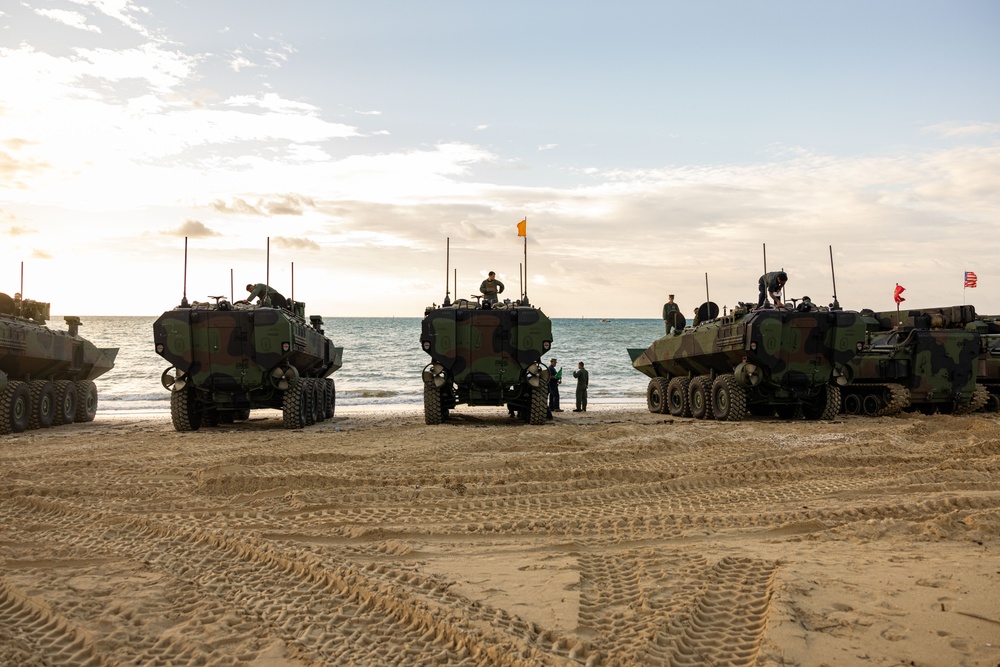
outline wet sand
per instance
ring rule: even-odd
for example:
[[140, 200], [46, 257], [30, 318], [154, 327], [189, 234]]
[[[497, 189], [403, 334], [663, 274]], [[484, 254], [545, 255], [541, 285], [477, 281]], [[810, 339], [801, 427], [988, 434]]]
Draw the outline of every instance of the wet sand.
[[649, 414], [644, 407], [596, 406], [586, 413], [559, 412], [554, 423], [536, 427], [513, 422], [502, 409], [459, 409], [447, 424], [427, 427], [416, 409], [338, 409], [337, 418], [296, 432], [282, 429], [279, 412], [256, 412], [249, 422], [177, 434], [166, 417], [98, 416], [95, 422], [5, 436], [0, 445], [0, 665], [19, 665], [958, 665], [1000, 665], [1000, 418], [994, 415], [855, 418], [818, 422], [751, 419], [738, 423], [707, 422]]

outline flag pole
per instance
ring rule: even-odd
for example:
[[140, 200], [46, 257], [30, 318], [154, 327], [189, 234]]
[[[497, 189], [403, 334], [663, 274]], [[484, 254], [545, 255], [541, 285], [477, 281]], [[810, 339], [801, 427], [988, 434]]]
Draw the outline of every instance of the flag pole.
[[[897, 319], [896, 326], [899, 326], [900, 322], [900, 303], [901, 303], [898, 299], [898, 298], [895, 298], [896, 302], [897, 314]], [[897, 281], [896, 285], [897, 291], [899, 287], [899, 283]], [[898, 297], [898, 293], [897, 292], [897, 297]]]
[[524, 290], [523, 299], [526, 305], [528, 303], [527, 290], [527, 245], [526, 222], [526, 215], [523, 220], [525, 223], [524, 250]]

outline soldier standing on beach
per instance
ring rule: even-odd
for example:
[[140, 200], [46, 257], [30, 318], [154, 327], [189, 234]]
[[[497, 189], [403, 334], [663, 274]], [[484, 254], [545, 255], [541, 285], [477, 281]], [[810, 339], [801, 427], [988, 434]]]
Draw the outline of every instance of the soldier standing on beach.
[[587, 403], [587, 390], [589, 383], [589, 373], [584, 367], [584, 362], [580, 361], [578, 365], [578, 370], [573, 372], [573, 376], [577, 378], [576, 399], [576, 408], [573, 412], [581, 412], [586, 411]]

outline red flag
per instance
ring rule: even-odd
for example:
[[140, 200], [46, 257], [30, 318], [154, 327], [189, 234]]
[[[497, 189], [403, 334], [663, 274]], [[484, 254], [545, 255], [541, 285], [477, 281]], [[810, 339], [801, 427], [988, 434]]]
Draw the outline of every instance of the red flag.
[[975, 272], [967, 271], [966, 270], [964, 280], [964, 288], [977, 288], [977, 276]]
[[894, 301], [898, 304], [906, 300], [901, 295], [904, 290], [905, 292], [905, 288], [897, 283], [895, 287], [894, 294]]

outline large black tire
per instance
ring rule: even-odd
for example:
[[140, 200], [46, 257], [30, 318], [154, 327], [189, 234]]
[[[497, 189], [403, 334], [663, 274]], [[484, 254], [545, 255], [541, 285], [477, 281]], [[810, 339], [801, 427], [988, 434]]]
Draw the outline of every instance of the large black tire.
[[665, 414], [669, 412], [667, 393], [668, 379], [660, 377], [655, 377], [650, 380], [647, 388], [647, 408], [652, 413], [661, 414]]
[[548, 413], [548, 388], [547, 383], [543, 383], [542, 385], [531, 390], [529, 424], [534, 425], [545, 425]]
[[667, 388], [667, 396], [670, 415], [681, 417], [691, 417], [689, 397], [689, 391], [690, 379], [685, 377], [674, 377], [669, 382]]
[[305, 427], [305, 399], [304, 392], [305, 386], [301, 379], [293, 380], [288, 389], [284, 390], [282, 409], [283, 424], [286, 429], [301, 429]]
[[98, 403], [98, 395], [96, 385], [91, 381], [78, 381], [75, 383], [77, 391], [77, 411], [75, 417], [75, 422], [89, 422], [93, 421], [96, 415]]
[[444, 412], [442, 406], [442, 398], [440, 390], [431, 383], [424, 384], [424, 409], [425, 423], [429, 425], [434, 425], [441, 424], [444, 419]]
[[75, 419], [77, 407], [77, 392], [75, 384], [71, 381], [62, 380], [54, 383], [54, 397], [55, 395], [53, 425], [71, 424]]
[[10, 381], [5, 389], [0, 394], [0, 434], [17, 433], [25, 431], [28, 427], [31, 405], [31, 395], [27, 383], [16, 381]]
[[709, 375], [696, 376], [691, 380], [689, 388], [689, 403], [692, 416], [698, 419], [714, 419], [714, 414], [712, 404], [712, 381]]
[[302, 378], [301, 382], [303, 386], [303, 404], [305, 423], [306, 427], [317, 423], [320, 400], [318, 389], [319, 389], [314, 378]]
[[712, 406], [716, 419], [720, 421], [741, 421], [747, 413], [745, 389], [739, 384], [733, 374], [725, 374], [717, 377], [712, 386]]
[[316, 420], [318, 423], [327, 420], [327, 407], [329, 399], [329, 386], [325, 379], [321, 378], [315, 378], [314, 382], [316, 386]]
[[28, 428], [30, 430], [50, 427], [53, 423], [55, 407], [54, 384], [50, 381], [39, 380], [28, 383], [31, 399], [31, 407]]
[[327, 388], [327, 401], [325, 404], [325, 414], [327, 419], [330, 419], [334, 417], [336, 404], [336, 394], [335, 381], [331, 378], [326, 378], [324, 382]]
[[803, 416], [808, 420], [827, 420], [834, 419], [840, 411], [841, 403], [841, 396], [840, 387], [833, 385], [825, 385], [818, 396], [814, 400], [803, 405]]
[[175, 430], [181, 432], [196, 431], [202, 426], [202, 412], [197, 403], [195, 390], [193, 386], [189, 385], [178, 391], [170, 393], [171, 420]]
[[691, 379], [678, 377], [670, 380], [670, 382], [667, 386], [667, 406], [673, 416], [678, 417], [691, 417], [691, 402], [688, 397], [688, 393], [691, 386]]

